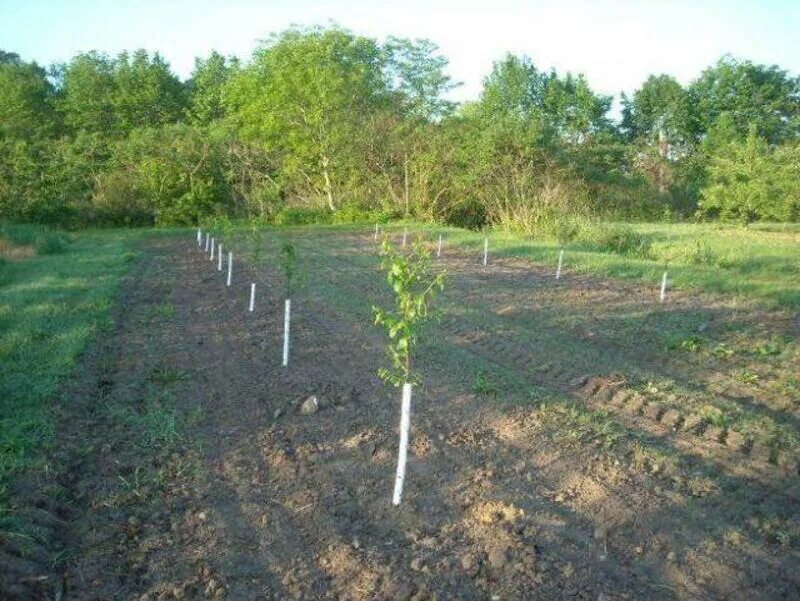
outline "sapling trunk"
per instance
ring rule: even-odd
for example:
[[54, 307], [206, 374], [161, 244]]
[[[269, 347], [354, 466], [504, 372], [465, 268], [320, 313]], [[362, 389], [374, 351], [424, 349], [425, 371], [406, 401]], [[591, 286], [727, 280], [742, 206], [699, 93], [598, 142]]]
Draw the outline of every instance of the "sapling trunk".
[[285, 302], [284, 329], [283, 356], [283, 361], [282, 363], [283, 367], [287, 367], [289, 359], [289, 337], [291, 313], [291, 300], [287, 298]]
[[564, 251], [562, 248], [559, 253], [558, 263], [557, 268], [556, 275], [556, 279], [560, 279], [562, 271], [562, 270]]
[[377, 241], [379, 232], [379, 226], [377, 222], [375, 225], [374, 237], [374, 241]]
[[215, 238], [212, 237], [211, 242], [211, 249], [210, 260], [213, 264], [215, 249]]
[[437, 253], [437, 258], [440, 258], [441, 254], [442, 246], [442, 234], [439, 234], [438, 240]]
[[402, 240], [402, 247], [405, 248], [407, 239], [407, 228], [404, 228]]
[[484, 241], [484, 247], [483, 266], [487, 266], [488, 260], [488, 236]]
[[400, 421], [400, 438], [396, 476], [394, 486], [393, 499], [392, 503], [396, 506], [400, 505], [402, 498], [406, 468], [408, 443], [410, 426], [411, 400], [412, 385], [406, 381], [402, 388], [401, 416]]
[[222, 271], [222, 261], [223, 249], [223, 245], [220, 243], [218, 246], [217, 252], [218, 260], [218, 265], [217, 267], [218, 271]]
[[197, 244], [199, 248], [202, 246], [202, 233], [200, 229], [198, 227], [196, 236], [197, 240]]
[[660, 302], [664, 303], [666, 296], [666, 292], [668, 272], [666, 270], [663, 274], [662, 279], [660, 293]]
[[251, 282], [250, 295], [249, 308], [249, 312], [253, 312], [254, 310], [255, 292], [256, 284]]
[[229, 251], [228, 256], [228, 261], [227, 282], [227, 286], [230, 287], [232, 282], [232, 267], [233, 257], [232, 252]]
[[210, 234], [208, 233], [206, 233], [205, 238], [205, 252], [209, 252], [210, 240]]

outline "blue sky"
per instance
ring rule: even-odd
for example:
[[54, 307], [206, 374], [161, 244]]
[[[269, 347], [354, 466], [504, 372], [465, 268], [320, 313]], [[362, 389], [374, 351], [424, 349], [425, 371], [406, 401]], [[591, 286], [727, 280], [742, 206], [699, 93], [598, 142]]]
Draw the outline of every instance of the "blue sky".
[[208, 0], [155, 1], [151, 0], [87, 1], [0, 0], [0, 48], [46, 64], [67, 60], [80, 51], [95, 49], [111, 53], [140, 47], [159, 51], [182, 78], [190, 74], [195, 56], [205, 56], [212, 48], [247, 59], [259, 40], [292, 24], [325, 24], [331, 20], [358, 33], [380, 38], [390, 35], [430, 38], [450, 60], [450, 76], [464, 84], [452, 94], [457, 101], [476, 97], [493, 61], [510, 52], [529, 55], [539, 67], [585, 73], [594, 89], [611, 95], [634, 90], [649, 74], [667, 72], [686, 84], [724, 53], [765, 63], [776, 63], [796, 75], [800, 73], [800, 0], [673, 0], [564, 0], [543, 2], [508, 0], [434, 0], [387, 3], [367, 0], [345, 1], [274, 0], [213, 2]]

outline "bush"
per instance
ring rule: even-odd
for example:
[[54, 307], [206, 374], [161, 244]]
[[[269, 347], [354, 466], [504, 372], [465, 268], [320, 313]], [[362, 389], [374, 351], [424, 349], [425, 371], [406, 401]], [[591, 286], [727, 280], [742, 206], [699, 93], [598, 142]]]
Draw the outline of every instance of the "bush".
[[67, 239], [64, 234], [39, 225], [17, 224], [0, 224], [0, 238], [17, 247], [32, 247], [38, 255], [58, 254], [65, 250]]
[[752, 130], [744, 142], [734, 141], [720, 148], [711, 158], [708, 170], [708, 183], [701, 192], [700, 210], [702, 215], [712, 218], [720, 217], [724, 219], [738, 220], [747, 223], [758, 220], [793, 221], [800, 218], [800, 176], [797, 171], [797, 165], [800, 160], [800, 145], [785, 145], [773, 149]]
[[469, 199], [450, 207], [444, 217], [444, 220], [446, 224], [473, 230], [480, 230], [488, 224], [489, 220], [486, 206], [480, 201], [476, 199]]
[[328, 208], [308, 208], [284, 207], [275, 215], [274, 222], [277, 225], [299, 225], [322, 224], [332, 223], [334, 214]]
[[649, 239], [643, 236], [630, 227], [617, 225], [599, 224], [585, 228], [581, 232], [579, 240], [595, 250], [646, 259], [651, 257], [651, 243]]

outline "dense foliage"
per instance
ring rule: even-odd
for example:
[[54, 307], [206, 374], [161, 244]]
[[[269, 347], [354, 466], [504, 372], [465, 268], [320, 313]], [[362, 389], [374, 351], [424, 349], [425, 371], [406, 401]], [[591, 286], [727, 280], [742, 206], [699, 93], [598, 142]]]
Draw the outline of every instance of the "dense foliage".
[[496, 62], [477, 100], [458, 106], [448, 101], [447, 61], [429, 41], [391, 38], [383, 42], [333, 28], [293, 28], [266, 40], [246, 63], [214, 53], [197, 61], [191, 79], [182, 83], [161, 56], [140, 50], [112, 57], [92, 51], [47, 69], [0, 50], [0, 219], [69, 225], [139, 225], [194, 224], [215, 216], [242, 217], [277, 222], [383, 219], [404, 215], [473, 227], [491, 224], [525, 232], [544, 231], [568, 239], [574, 219], [599, 217], [633, 219], [693, 216], [742, 220], [797, 220], [800, 213], [800, 80], [779, 68], [724, 57], [685, 87], [668, 75], [651, 76], [629, 97], [623, 95], [620, 124], [608, 118], [613, 98], [595, 93], [583, 76], [540, 70], [529, 58], [509, 55]]

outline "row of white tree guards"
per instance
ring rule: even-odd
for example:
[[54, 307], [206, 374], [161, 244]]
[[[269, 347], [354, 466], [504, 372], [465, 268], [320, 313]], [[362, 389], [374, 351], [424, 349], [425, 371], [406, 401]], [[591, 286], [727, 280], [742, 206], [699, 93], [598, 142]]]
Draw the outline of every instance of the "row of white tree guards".
[[[562, 247], [559, 252], [555, 278], [561, 280], [565, 251]], [[666, 294], [668, 279], [668, 272], [665, 270], [662, 277], [660, 291], [660, 302], [666, 301]], [[489, 238], [485, 236], [483, 248], [483, 267], [488, 265]], [[439, 233], [436, 253], [437, 259], [441, 256], [443, 237]], [[406, 246], [408, 233], [407, 228], [404, 228], [402, 238], [402, 247]], [[377, 241], [381, 227], [376, 222], [373, 239]]]
[[[401, 503], [405, 477], [410, 424], [412, 385], [406, 382], [402, 388], [400, 427], [400, 436], [397, 467], [392, 500], [393, 505], [397, 506]], [[209, 260], [213, 263], [216, 254], [217, 262], [217, 270], [223, 272], [223, 243], [219, 242], [206, 231], [205, 235], [199, 228], [196, 235], [198, 247], [209, 253]], [[287, 298], [285, 301], [283, 350], [282, 367], [288, 367], [289, 359], [291, 311], [291, 299]], [[232, 283], [233, 269], [233, 252], [228, 250], [226, 286], [230, 287]], [[561, 279], [565, 252], [563, 248], [559, 252], [555, 278]], [[248, 308], [249, 312], [253, 312], [255, 304], [256, 283], [252, 282], [250, 286], [250, 295]], [[667, 275], [666, 270], [662, 277], [660, 293], [660, 301], [664, 302], [666, 297]], [[487, 236], [484, 240], [482, 262], [484, 267], [488, 265], [489, 241]], [[439, 233], [436, 254], [437, 258], [441, 257], [443, 241], [443, 236]], [[404, 227], [402, 237], [402, 247], [407, 246], [408, 228]], [[380, 230], [379, 225], [375, 224], [374, 240], [377, 241]]]

